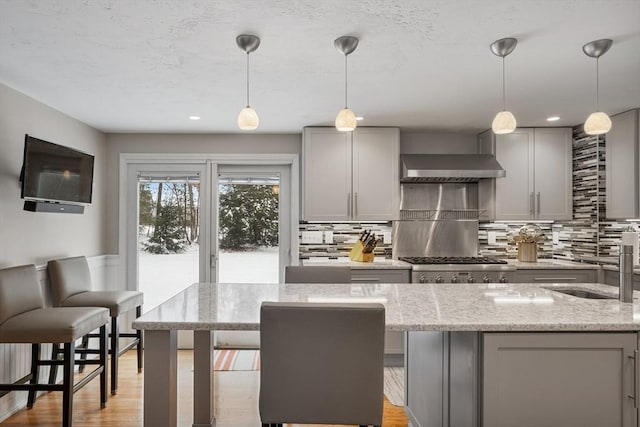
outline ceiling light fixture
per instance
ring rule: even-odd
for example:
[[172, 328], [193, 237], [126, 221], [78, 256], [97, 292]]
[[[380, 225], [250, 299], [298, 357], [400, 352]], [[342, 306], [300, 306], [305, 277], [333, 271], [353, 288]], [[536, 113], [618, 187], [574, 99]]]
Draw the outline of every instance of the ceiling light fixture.
[[510, 112], [506, 110], [505, 81], [505, 65], [504, 58], [514, 50], [517, 44], [517, 39], [513, 38], [504, 38], [494, 42], [490, 46], [492, 53], [502, 58], [502, 92], [503, 110], [497, 113], [492, 123], [492, 129], [495, 134], [505, 134], [513, 132], [515, 129], [517, 124], [514, 115]]
[[558, 116], [551, 116], [546, 119], [546, 121], [551, 122], [559, 121], [560, 119], [560, 117]]
[[347, 107], [347, 56], [355, 50], [359, 42], [358, 38], [351, 36], [343, 36], [336, 39], [334, 42], [336, 49], [344, 55], [345, 59], [345, 105], [344, 109], [340, 110], [335, 119], [335, 126], [338, 131], [353, 131], [357, 126], [357, 120], [354, 112]]
[[200, 118], [202, 117], [193, 115], [188, 117], [190, 120], [196, 121], [201, 119]]
[[605, 54], [610, 48], [612, 44], [612, 39], [599, 39], [585, 44], [582, 48], [583, 52], [588, 56], [596, 59], [596, 112], [590, 114], [584, 124], [584, 130], [587, 135], [598, 135], [607, 133], [611, 128], [612, 124], [611, 120], [607, 114], [599, 110], [599, 57]]
[[255, 130], [259, 124], [259, 119], [255, 110], [250, 106], [249, 99], [249, 54], [257, 49], [260, 44], [260, 38], [254, 35], [244, 34], [236, 36], [236, 42], [239, 48], [246, 52], [247, 56], [246, 78], [247, 86], [246, 90], [247, 102], [246, 107], [241, 110], [237, 118], [238, 127], [242, 130]]

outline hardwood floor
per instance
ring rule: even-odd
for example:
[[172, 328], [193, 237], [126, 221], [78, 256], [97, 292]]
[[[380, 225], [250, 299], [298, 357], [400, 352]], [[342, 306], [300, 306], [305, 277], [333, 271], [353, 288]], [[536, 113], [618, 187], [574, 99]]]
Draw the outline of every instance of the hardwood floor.
[[[120, 374], [118, 395], [110, 396], [106, 409], [100, 409], [98, 380], [94, 380], [74, 395], [73, 423], [74, 427], [142, 427], [142, 402], [143, 374], [137, 374], [135, 351], [131, 351], [121, 357], [119, 366]], [[234, 371], [232, 372], [216, 372], [216, 427], [260, 427], [258, 408], [259, 371]], [[31, 410], [24, 409], [3, 422], [3, 426], [24, 426], [59, 427], [61, 418], [61, 392], [53, 392], [40, 396]], [[191, 426], [192, 418], [192, 373], [193, 356], [191, 351], [181, 350], [178, 356], [178, 426]], [[385, 398], [383, 427], [407, 427], [408, 420], [402, 407], [393, 406]], [[286, 427], [302, 427], [291, 424]]]

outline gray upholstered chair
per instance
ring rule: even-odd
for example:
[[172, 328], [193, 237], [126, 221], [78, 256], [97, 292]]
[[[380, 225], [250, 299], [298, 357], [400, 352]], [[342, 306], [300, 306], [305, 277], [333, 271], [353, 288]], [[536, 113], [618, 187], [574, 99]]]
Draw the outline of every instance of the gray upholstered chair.
[[[0, 395], [9, 391], [28, 390], [27, 408], [33, 408], [37, 391], [63, 391], [62, 427], [70, 427], [72, 423], [73, 394], [96, 376], [100, 375], [100, 400], [102, 408], [106, 406], [107, 398], [107, 350], [106, 325], [109, 320], [108, 310], [96, 307], [52, 308], [45, 308], [42, 292], [35, 266], [31, 265], [0, 269], [0, 343], [23, 343], [32, 344], [31, 369], [30, 374], [12, 384], [0, 384]], [[92, 352], [99, 354], [98, 359], [75, 361], [75, 341], [96, 329], [100, 330], [99, 350]], [[62, 384], [39, 384], [39, 371], [41, 366], [53, 366], [62, 365], [64, 371]], [[63, 359], [47, 360], [41, 358], [41, 346], [44, 343], [64, 344]], [[74, 385], [74, 367], [76, 363], [84, 365], [99, 365], [95, 369]]]
[[351, 269], [347, 266], [285, 266], [285, 283], [351, 283]]
[[383, 410], [383, 367], [385, 312], [384, 306], [380, 304], [336, 304], [265, 302], [261, 305], [260, 322], [261, 359], [259, 409], [262, 426], [279, 425], [283, 423], [381, 425]]
[[[118, 383], [118, 356], [137, 345], [137, 353], [138, 373], [142, 370], [143, 339], [141, 330], [131, 333], [121, 333], [118, 320], [120, 315], [134, 309], [138, 318], [141, 314], [141, 308], [143, 301], [143, 293], [135, 291], [93, 291], [88, 263], [84, 256], [53, 260], [48, 262], [48, 271], [52, 295], [53, 306], [66, 307], [103, 307], [109, 309], [111, 320], [111, 329], [109, 335], [111, 361], [111, 393], [116, 395]], [[120, 338], [134, 338], [127, 346], [120, 347]], [[50, 381], [54, 381], [56, 372], [52, 368]], [[54, 345], [53, 353], [60, 350]], [[83, 346], [89, 341], [84, 337]]]

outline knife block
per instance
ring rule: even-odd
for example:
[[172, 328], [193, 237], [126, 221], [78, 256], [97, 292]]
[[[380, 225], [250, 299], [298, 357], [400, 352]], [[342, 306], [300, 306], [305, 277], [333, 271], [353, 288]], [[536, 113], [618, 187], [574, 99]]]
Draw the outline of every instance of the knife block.
[[351, 250], [349, 256], [352, 261], [361, 262], [374, 262], [374, 252], [366, 253], [363, 252], [364, 246], [359, 239], [354, 245]]

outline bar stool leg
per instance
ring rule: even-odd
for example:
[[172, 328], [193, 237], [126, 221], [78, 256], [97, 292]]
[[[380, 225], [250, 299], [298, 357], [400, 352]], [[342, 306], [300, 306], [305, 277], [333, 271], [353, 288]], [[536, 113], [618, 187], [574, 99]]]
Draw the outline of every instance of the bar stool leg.
[[[50, 367], [49, 378], [49, 384], [55, 384], [57, 378], [58, 366], [56, 365], [51, 365]], [[52, 343], [52, 345], [51, 360], [55, 361], [59, 360], [60, 349], [59, 344], [55, 343]]]
[[[137, 341], [137, 361], [138, 373], [142, 373], [143, 361], [143, 333], [140, 329], [136, 331]], [[140, 317], [142, 313], [141, 312], [141, 306], [136, 306], [136, 318]]]
[[[85, 350], [89, 348], [89, 336], [88, 334], [84, 336], [83, 335], [82, 341], [79, 347], [80, 348], [85, 349]], [[87, 358], [87, 353], [83, 351], [80, 355], [80, 359], [82, 360], [86, 360]], [[80, 373], [84, 372], [85, 365], [81, 364], [80, 364], [78, 369]]]
[[[32, 344], [31, 363], [31, 375], [30, 384], [34, 385], [38, 383], [39, 378], [40, 354], [40, 344]], [[32, 408], [34, 404], [36, 396], [36, 390], [29, 390], [28, 395], [27, 408]]]
[[108, 365], [107, 361], [108, 355], [108, 347], [107, 332], [106, 327], [104, 324], [100, 329], [100, 341], [99, 345], [100, 353], [99, 357], [100, 365], [104, 368], [100, 375], [100, 390], [101, 408], [105, 408], [106, 406], [108, 395], [107, 396], [108, 380]]
[[111, 394], [114, 395], [117, 393], [118, 379], [119, 338], [119, 332], [118, 317], [111, 317], [111, 325], [110, 342], [111, 350], [110, 348], [111, 358]]
[[63, 427], [72, 427], [72, 414], [73, 404], [74, 374], [75, 342], [64, 343], [64, 354], [63, 377]]

